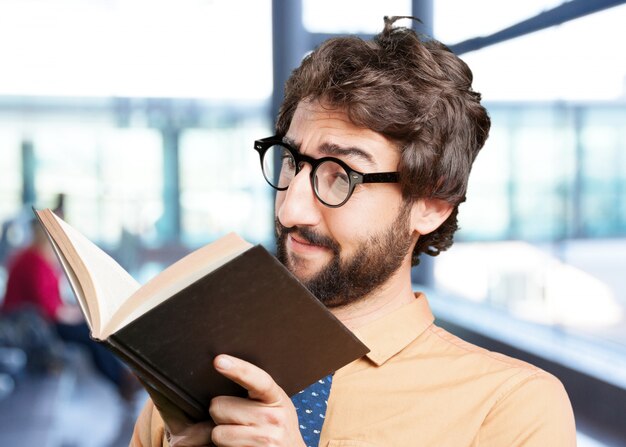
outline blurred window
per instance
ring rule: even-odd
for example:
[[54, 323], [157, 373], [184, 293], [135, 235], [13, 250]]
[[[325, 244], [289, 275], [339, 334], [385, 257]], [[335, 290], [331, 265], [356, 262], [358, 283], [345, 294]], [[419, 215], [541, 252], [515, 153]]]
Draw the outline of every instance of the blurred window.
[[382, 29], [384, 16], [401, 15], [411, 15], [411, 0], [388, 0], [384, 2], [355, 0], [302, 0], [303, 12], [303, 23], [306, 30], [316, 33], [368, 33], [373, 34], [378, 33]]
[[22, 172], [21, 143], [20, 136], [15, 130], [8, 128], [0, 127], [0, 212], [0, 223], [12, 217], [16, 210], [20, 208], [22, 197]]
[[[618, 57], [626, 40], [626, 4], [605, 10], [561, 25], [462, 55], [474, 73], [474, 88], [481, 93], [492, 120], [491, 135], [476, 161], [470, 180], [467, 203], [461, 205], [459, 216], [460, 231], [452, 248], [435, 260], [435, 282], [439, 289], [504, 311], [515, 317], [569, 330], [626, 345], [626, 332], [620, 329], [626, 322], [626, 281], [623, 274], [626, 260], [626, 58]], [[477, 2], [442, 0], [435, 2], [435, 37], [449, 44], [497, 31], [561, 3], [548, 1], [506, 3], [482, 0]]]
[[196, 0], [161, 1], [143, 0], [102, 1], [58, 0], [49, 3], [37, 0], [3, 0], [0, 5], [0, 53], [3, 59], [0, 74], [0, 94], [21, 95], [43, 95], [143, 97], [200, 97], [216, 99], [262, 100], [270, 97], [272, 88], [271, 29], [271, 0], [230, 0], [226, 1]]
[[[35, 154], [34, 175], [36, 202], [38, 206], [53, 206], [57, 192], [66, 192], [66, 218], [86, 235], [127, 260], [130, 267], [139, 267], [147, 259], [156, 263], [189, 250], [188, 244], [198, 246], [227, 231], [236, 231], [253, 241], [272, 241], [271, 194], [263, 181], [252, 146], [253, 140], [270, 132], [266, 116], [272, 88], [271, 0], [258, 0], [153, 2], [148, 0], [126, 0], [119, 2], [85, 2], [78, 0], [59, 0], [50, 4], [36, 0], [5, 0], [0, 6], [0, 52], [3, 56], [3, 69], [0, 73], [0, 146], [3, 152], [0, 167], [0, 221], [22, 212], [21, 141], [31, 142]], [[180, 185], [180, 198], [169, 193]]]
[[584, 234], [594, 237], [607, 237], [626, 236], [626, 103], [620, 107], [595, 107], [586, 109], [582, 118], [584, 126], [581, 130], [581, 143], [582, 150], [580, 162], [582, 175], [581, 183], [582, 202], [581, 229]]
[[37, 163], [36, 190], [39, 202], [52, 204], [56, 193], [65, 192], [68, 196], [65, 214], [68, 221], [81, 230], [89, 237], [107, 244], [118, 244], [123, 230], [136, 234], [148, 232], [162, 212], [163, 206], [162, 202], [163, 176], [161, 138], [157, 131], [149, 129], [138, 129], [94, 128], [57, 125], [51, 128], [37, 130], [33, 134]]
[[269, 123], [247, 120], [230, 127], [207, 129], [187, 129], [182, 136], [180, 148], [181, 164], [181, 206], [184, 241], [192, 245], [218, 237], [230, 231], [235, 231], [248, 240], [267, 244], [271, 243], [273, 232], [273, 221], [271, 217], [273, 206], [273, 195], [271, 190], [266, 184], [261, 172], [258, 156], [252, 149], [254, 140], [268, 133]]
[[[613, 100], [624, 97], [625, 92], [626, 58], [616, 56], [623, 53], [623, 43], [626, 39], [626, 5], [614, 7], [552, 27], [462, 55], [474, 73], [473, 87], [488, 101]], [[450, 46], [471, 37], [487, 35], [562, 3], [557, 1], [505, 2], [494, 0], [482, 0], [478, 2], [465, 2], [461, 0], [436, 0], [434, 4], [434, 36]], [[500, 17], [510, 17], [504, 24]]]
[[521, 2], [504, 2], [496, 0], [474, 0], [470, 2], [462, 0], [434, 0], [434, 33], [436, 38], [441, 41], [450, 44], [476, 37], [494, 33], [548, 9], [561, 5], [562, 0], [528, 0]]

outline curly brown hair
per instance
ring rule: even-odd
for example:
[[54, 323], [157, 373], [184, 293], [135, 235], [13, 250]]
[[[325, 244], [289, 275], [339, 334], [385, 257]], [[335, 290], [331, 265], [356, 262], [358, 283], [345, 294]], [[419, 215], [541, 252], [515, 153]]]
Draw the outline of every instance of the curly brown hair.
[[438, 41], [419, 36], [412, 29], [392, 26], [399, 17], [385, 18], [385, 29], [370, 41], [354, 37], [341, 37], [329, 39], [304, 58], [300, 66], [293, 71], [285, 86], [285, 97], [279, 112], [276, 127], [277, 135], [286, 135], [297, 106], [303, 100], [322, 100], [327, 104], [345, 111], [353, 124], [378, 132], [396, 144], [401, 153], [398, 169], [403, 197], [409, 203], [421, 198], [443, 199], [454, 207], [452, 213], [438, 229], [419, 238], [413, 251], [412, 264], [417, 266], [421, 252], [434, 257], [452, 245], [454, 232], [458, 229], [458, 205], [464, 201], [472, 163], [487, 139], [491, 121], [480, 101], [480, 94], [472, 90], [472, 72], [464, 62]]

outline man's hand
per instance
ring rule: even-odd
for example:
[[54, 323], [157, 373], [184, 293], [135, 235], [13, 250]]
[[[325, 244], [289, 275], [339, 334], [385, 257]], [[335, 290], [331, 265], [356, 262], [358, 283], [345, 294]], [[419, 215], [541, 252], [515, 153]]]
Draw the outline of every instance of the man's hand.
[[297, 414], [291, 400], [265, 371], [247, 362], [230, 356], [220, 355], [213, 360], [216, 370], [248, 390], [249, 399], [227, 396], [219, 396], [212, 400], [209, 410], [216, 425], [213, 429], [211, 435], [212, 442], [219, 447], [244, 446], [273, 446], [294, 447], [305, 446], [300, 434]]
[[232, 356], [220, 355], [214, 359], [214, 365], [217, 371], [248, 390], [248, 398], [243, 398], [228, 396], [219, 396], [212, 399], [209, 410], [213, 421], [194, 424], [185, 419], [183, 415], [176, 415], [155, 401], [163, 417], [171, 447], [185, 447], [214, 445], [220, 447], [276, 446], [289, 447], [306, 447], [300, 433], [297, 415], [291, 400], [266, 372], [252, 364]]

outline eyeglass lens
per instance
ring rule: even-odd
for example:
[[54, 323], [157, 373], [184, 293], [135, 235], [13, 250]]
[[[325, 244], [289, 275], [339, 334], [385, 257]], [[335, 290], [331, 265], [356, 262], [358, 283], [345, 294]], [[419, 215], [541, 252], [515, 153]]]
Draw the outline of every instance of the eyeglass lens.
[[[317, 165], [313, 174], [313, 184], [316, 195], [323, 202], [329, 205], [338, 205], [345, 201], [348, 196], [350, 190], [350, 186], [348, 174], [344, 168], [336, 162], [330, 161], [325, 161]], [[266, 179], [275, 187], [282, 189], [287, 188], [294, 177], [296, 172], [296, 163], [291, 152], [279, 145], [273, 145], [266, 152], [263, 159], [263, 172]], [[278, 176], [275, 175], [274, 166], [274, 160], [280, 160], [280, 172]]]

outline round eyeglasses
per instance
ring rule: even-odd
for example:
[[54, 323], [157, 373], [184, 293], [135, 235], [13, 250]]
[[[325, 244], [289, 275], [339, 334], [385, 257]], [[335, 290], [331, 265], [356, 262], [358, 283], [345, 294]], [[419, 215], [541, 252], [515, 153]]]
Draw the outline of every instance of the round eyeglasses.
[[292, 180], [302, 170], [303, 162], [311, 165], [310, 181], [315, 195], [320, 202], [329, 207], [335, 208], [344, 205], [352, 194], [357, 184], [364, 183], [397, 183], [399, 179], [399, 172], [363, 173], [356, 171], [340, 159], [332, 157], [325, 157], [316, 159], [303, 154], [283, 141], [279, 135], [255, 141], [254, 149], [259, 153], [263, 174], [267, 182], [274, 188], [281, 191], [286, 190]]

